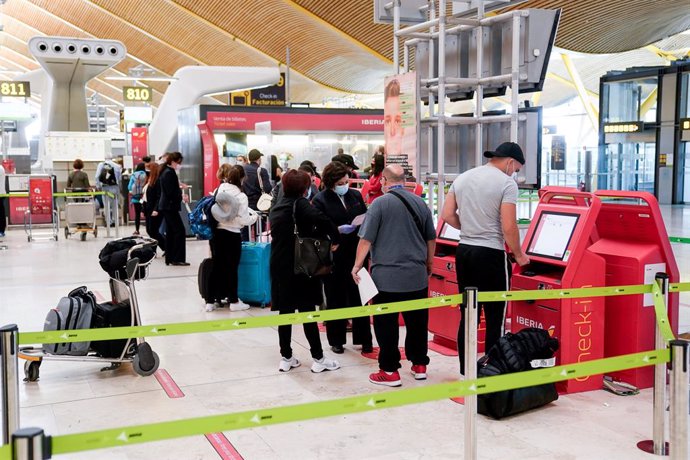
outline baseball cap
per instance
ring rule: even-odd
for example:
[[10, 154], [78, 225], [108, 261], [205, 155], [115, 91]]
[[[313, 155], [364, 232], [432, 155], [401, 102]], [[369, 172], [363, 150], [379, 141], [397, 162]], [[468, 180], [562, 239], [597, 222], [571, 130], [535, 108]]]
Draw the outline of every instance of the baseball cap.
[[263, 154], [257, 149], [251, 149], [248, 153], [247, 157], [250, 162], [253, 162], [259, 160], [262, 155], [263, 157]]
[[356, 165], [352, 156], [347, 154], [339, 154], [332, 157], [330, 161], [337, 161], [342, 163], [354, 170], [360, 169], [356, 166]]
[[525, 158], [522, 150], [518, 144], [511, 142], [505, 142], [500, 145], [493, 151], [485, 151], [483, 156], [487, 158], [500, 157], [509, 157], [514, 159], [519, 162], [523, 165], [525, 164]]

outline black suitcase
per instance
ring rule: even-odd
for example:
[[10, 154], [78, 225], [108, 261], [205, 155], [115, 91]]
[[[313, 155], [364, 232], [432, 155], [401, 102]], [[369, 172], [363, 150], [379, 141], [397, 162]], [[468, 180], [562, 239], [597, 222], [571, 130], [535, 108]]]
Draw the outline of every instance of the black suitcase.
[[211, 273], [213, 269], [213, 259], [207, 258], [203, 260], [199, 266], [198, 275], [198, 286], [199, 292], [202, 298], [207, 299], [210, 297], [211, 291]]
[[[128, 300], [118, 303], [108, 302], [96, 305], [94, 309], [92, 328], [124, 327], [132, 325], [132, 320], [130, 302]], [[117, 340], [97, 341], [91, 342], [91, 348], [98, 353], [99, 356], [109, 358], [119, 358], [124, 348], [127, 344], [128, 339], [115, 339]], [[135, 349], [136, 339], [131, 339], [126, 355], [132, 355]]]

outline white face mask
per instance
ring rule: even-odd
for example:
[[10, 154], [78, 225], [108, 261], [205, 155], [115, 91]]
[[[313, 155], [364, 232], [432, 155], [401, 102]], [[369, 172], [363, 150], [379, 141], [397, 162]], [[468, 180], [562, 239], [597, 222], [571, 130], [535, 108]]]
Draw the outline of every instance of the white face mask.
[[342, 185], [336, 185], [334, 189], [335, 193], [339, 195], [339, 196], [343, 196], [346, 195], [349, 189], [349, 185], [348, 184], [344, 184]]

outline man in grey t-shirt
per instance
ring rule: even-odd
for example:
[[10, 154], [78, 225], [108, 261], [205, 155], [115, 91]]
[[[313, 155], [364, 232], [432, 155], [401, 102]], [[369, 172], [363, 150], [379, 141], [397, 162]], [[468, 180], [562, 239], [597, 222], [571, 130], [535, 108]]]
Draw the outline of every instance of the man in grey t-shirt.
[[[524, 154], [518, 144], [507, 142], [502, 144], [494, 151], [485, 151], [484, 156], [490, 159], [488, 163], [465, 172], [456, 179], [446, 197], [441, 216], [448, 224], [460, 230], [461, 234], [456, 254], [456, 273], [460, 291], [467, 287], [476, 287], [480, 291], [504, 291], [508, 289], [512, 267], [505, 252], [504, 242], [508, 245], [517, 263], [522, 266], [530, 262], [521, 249], [516, 217], [516, 208], [518, 188], [513, 176], [525, 162]], [[489, 350], [504, 333], [506, 302], [488, 302], [480, 305], [480, 314], [483, 307], [486, 324], [485, 352]], [[464, 375], [464, 308], [458, 332], [458, 348], [460, 363], [460, 370]]]
[[[436, 236], [431, 213], [423, 200], [404, 188], [405, 172], [400, 165], [390, 165], [382, 172], [382, 184], [386, 194], [374, 201], [367, 211], [365, 220], [359, 232], [360, 240], [352, 273], [356, 283], [360, 283], [358, 273], [362, 267], [367, 254], [371, 252], [371, 275], [379, 291], [374, 300], [376, 304], [417, 299], [428, 297], [428, 278], [432, 266]], [[374, 329], [380, 350], [378, 359], [380, 371], [369, 376], [370, 383], [388, 386], [401, 386], [399, 371], [400, 365], [398, 312], [374, 316]], [[405, 354], [412, 363], [412, 372], [416, 380], [426, 379], [426, 367], [429, 362], [428, 353], [428, 309], [403, 312], [407, 333], [405, 343]]]

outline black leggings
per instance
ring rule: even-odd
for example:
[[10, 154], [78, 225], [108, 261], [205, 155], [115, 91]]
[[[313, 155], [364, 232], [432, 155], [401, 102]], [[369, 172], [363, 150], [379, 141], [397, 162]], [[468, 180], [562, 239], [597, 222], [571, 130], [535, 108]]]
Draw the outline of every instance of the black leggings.
[[212, 303], [227, 298], [230, 303], [238, 302], [238, 270], [242, 247], [241, 234], [221, 229], [216, 229], [213, 234], [213, 238], [209, 242], [211, 250], [213, 262], [211, 277], [211, 287], [209, 295], [213, 297], [205, 299], [207, 303]]
[[[303, 324], [304, 333], [310, 346], [311, 357], [316, 360], [323, 358], [323, 349], [317, 324], [314, 322]], [[292, 357], [291, 337], [292, 333], [292, 325], [282, 325], [278, 327], [280, 350], [281, 356], [287, 359]], [[300, 307], [296, 310], [300, 312], [315, 311], [317, 306], [313, 305], [308, 307]], [[280, 314], [289, 314], [294, 313], [294, 309], [288, 310], [280, 310]]]
[[141, 220], [142, 204], [140, 203], [133, 202], [134, 213], [134, 217], [135, 227], [136, 232], [139, 232]]
[[[456, 256], [456, 270], [460, 294], [467, 287], [475, 287], [480, 291], [508, 291], [511, 266], [504, 251], [485, 247], [460, 244], [457, 249]], [[487, 302], [478, 304], [477, 318], [478, 322], [483, 308], [486, 323], [485, 354], [497, 342], [504, 332], [506, 302]], [[462, 314], [457, 336], [460, 367], [460, 372], [464, 375], [465, 329], [465, 309], [461, 308]]]

